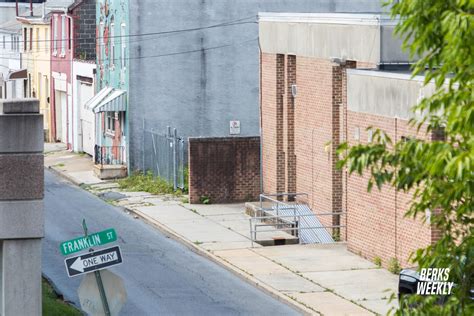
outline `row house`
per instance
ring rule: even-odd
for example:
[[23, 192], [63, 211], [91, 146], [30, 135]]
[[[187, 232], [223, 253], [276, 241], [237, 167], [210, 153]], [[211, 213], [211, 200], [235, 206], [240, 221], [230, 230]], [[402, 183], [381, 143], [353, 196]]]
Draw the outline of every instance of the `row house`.
[[[95, 59], [95, 0], [50, 0], [45, 4], [50, 13], [50, 35], [51, 43], [50, 48], [51, 74], [50, 94], [51, 108], [51, 134], [53, 140], [65, 143], [68, 149], [76, 151], [84, 151], [84, 146], [82, 135], [90, 135], [91, 122], [88, 116], [84, 123], [81, 114], [87, 99], [93, 95], [95, 89], [94, 84], [94, 67], [90, 65]], [[90, 147], [86, 142], [85, 149], [91, 152]]]
[[21, 23], [14, 19], [0, 25], [0, 97], [1, 99], [14, 98], [21, 98], [27, 96], [27, 70], [22, 67], [22, 60], [21, 56], [23, 48], [22, 27]]
[[410, 109], [422, 96], [430, 93], [430, 87], [422, 88], [422, 80], [410, 78], [408, 55], [401, 50], [401, 40], [392, 35], [396, 22], [383, 15], [357, 14], [290, 14], [263, 13], [259, 16], [261, 56], [260, 73], [262, 168], [262, 188], [265, 193], [302, 192], [308, 195], [298, 196], [298, 202], [307, 203], [332, 236], [347, 241], [348, 249], [370, 259], [381, 258], [385, 267], [394, 258], [407, 267], [410, 252], [434, 242], [438, 232], [420, 218], [412, 219], [404, 217], [411, 195], [397, 192], [388, 187], [367, 194], [367, 177], [349, 176], [346, 171], [335, 168], [338, 158], [336, 149], [339, 144], [346, 141], [352, 144], [372, 142], [373, 131], [369, 127], [383, 129], [394, 141], [412, 137], [436, 138], [430, 133], [417, 132], [409, 127], [408, 121], [412, 116]]
[[96, 59], [97, 69], [96, 73], [97, 89], [96, 95], [85, 106], [95, 114], [95, 148], [94, 157], [96, 162], [94, 171], [101, 178], [122, 177], [127, 175], [128, 153], [128, 115], [129, 67], [128, 50], [129, 36], [129, 12], [128, 1], [124, 0], [117, 1], [99, 0], [96, 6]]
[[44, 132], [45, 140], [48, 141], [52, 140], [51, 128], [50, 93], [50, 50], [49, 17], [43, 5], [35, 7], [32, 11], [23, 15], [17, 16], [17, 21], [21, 22], [23, 44], [22, 55], [22, 61], [26, 69], [26, 76], [27, 82], [26, 86], [27, 96], [38, 99], [40, 104], [40, 112], [44, 118]]

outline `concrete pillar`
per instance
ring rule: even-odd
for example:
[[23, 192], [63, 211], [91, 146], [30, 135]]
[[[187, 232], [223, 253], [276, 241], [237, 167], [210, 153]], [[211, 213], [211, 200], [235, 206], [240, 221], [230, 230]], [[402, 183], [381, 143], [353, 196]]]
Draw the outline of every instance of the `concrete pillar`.
[[44, 184], [43, 153], [43, 118], [39, 111], [39, 101], [35, 99], [18, 99], [14, 100], [0, 100], [0, 315], [4, 316], [17, 315], [41, 315], [42, 306], [41, 301], [41, 239], [44, 235], [44, 217], [43, 206]]

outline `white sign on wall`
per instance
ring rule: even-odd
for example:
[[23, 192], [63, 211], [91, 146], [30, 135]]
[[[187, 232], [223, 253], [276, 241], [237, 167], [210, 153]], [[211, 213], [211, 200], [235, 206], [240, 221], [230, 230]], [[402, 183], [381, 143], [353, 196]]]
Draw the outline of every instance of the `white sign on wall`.
[[232, 120], [234, 121], [230, 121], [230, 135], [240, 135], [240, 121], [236, 120]]

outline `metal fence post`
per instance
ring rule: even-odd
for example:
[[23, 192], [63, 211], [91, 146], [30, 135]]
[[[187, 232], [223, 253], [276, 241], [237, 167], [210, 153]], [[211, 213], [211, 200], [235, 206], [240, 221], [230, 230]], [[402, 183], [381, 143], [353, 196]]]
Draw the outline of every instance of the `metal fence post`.
[[173, 182], [174, 188], [176, 191], [177, 187], [177, 130], [175, 127], [173, 130]]

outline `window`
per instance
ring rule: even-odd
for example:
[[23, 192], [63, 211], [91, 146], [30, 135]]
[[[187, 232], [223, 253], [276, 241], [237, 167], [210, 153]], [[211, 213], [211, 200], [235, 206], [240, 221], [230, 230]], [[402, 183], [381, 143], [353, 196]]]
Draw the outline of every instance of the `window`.
[[30, 34], [29, 43], [30, 51], [34, 50], [33, 49], [33, 28], [30, 28]]
[[45, 28], [44, 31], [44, 44], [45, 52], [48, 52], [49, 48], [49, 39], [48, 28]]
[[49, 76], [45, 75], [45, 90], [46, 102], [49, 103], [50, 101], [50, 97], [49, 84], [48, 77]]
[[38, 86], [37, 87], [37, 97], [41, 102], [42, 94], [42, 74], [40, 73], [38, 73], [37, 82]]
[[39, 30], [40, 32], [39, 28], [36, 28], [36, 51], [39, 52], [40, 48], [40, 37]]
[[27, 28], [24, 28], [24, 45], [23, 50], [26, 51], [27, 51], [27, 39], [28, 35]]
[[106, 132], [111, 134], [115, 134], [115, 112], [105, 112], [106, 114]]
[[66, 18], [63, 14], [63, 16], [61, 16], [61, 56], [64, 57], [65, 55], [66, 36]]
[[71, 20], [72, 19], [68, 18], [68, 48], [70, 51], [72, 44], [72, 33]]
[[[104, 30], [104, 22], [100, 22], [99, 29], [99, 49], [101, 52], [104, 48]], [[102, 55], [101, 53], [100, 55]]]
[[53, 29], [54, 34], [53, 43], [53, 55], [57, 55], [57, 48], [58, 32], [57, 27], [58, 29], [57, 16], [54, 16], [53, 24], [54, 22]]
[[15, 50], [15, 36], [13, 35], [11, 35], [10, 42], [11, 46], [10, 44], [10, 47], [12, 51]]
[[110, 41], [111, 45], [110, 50], [110, 68], [114, 69], [115, 63], [115, 36], [114, 38], [115, 30], [115, 25], [116, 24], [112, 23], [110, 25]]
[[126, 27], [125, 23], [122, 23], [121, 26], [121, 31], [120, 35], [121, 41], [121, 81], [124, 82], [125, 82], [126, 60], [127, 56], [126, 55], [127, 50], [125, 37], [126, 35]]
[[6, 37], [4, 34], [3, 39], [3, 49], [7, 48], [6, 47]]

